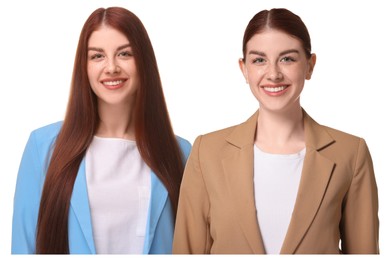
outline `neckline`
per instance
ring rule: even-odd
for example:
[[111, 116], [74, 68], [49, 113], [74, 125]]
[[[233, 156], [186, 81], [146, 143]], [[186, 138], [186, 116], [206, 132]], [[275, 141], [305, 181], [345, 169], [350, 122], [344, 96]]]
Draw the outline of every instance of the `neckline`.
[[118, 142], [123, 142], [132, 144], [136, 144], [136, 141], [135, 140], [131, 140], [117, 137], [102, 137], [94, 135], [93, 138], [95, 140], [101, 141], [105, 141], [109, 142], [107, 141]]
[[273, 153], [269, 153], [262, 150], [255, 144], [254, 145], [254, 149], [260, 154], [267, 157], [280, 158], [290, 159], [303, 158], [306, 153], [306, 147], [305, 147], [299, 151], [294, 153], [285, 154]]

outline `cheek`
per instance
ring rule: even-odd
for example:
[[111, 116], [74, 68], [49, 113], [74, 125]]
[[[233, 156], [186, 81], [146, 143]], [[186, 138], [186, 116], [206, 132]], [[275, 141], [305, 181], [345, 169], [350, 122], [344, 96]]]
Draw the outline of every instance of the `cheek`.
[[100, 69], [98, 68], [97, 64], [87, 64], [87, 74], [89, 83], [93, 92], [96, 94], [99, 87], [99, 73]]
[[305, 81], [306, 75], [306, 68], [302, 66], [293, 66], [289, 67], [285, 67], [282, 72], [285, 78], [287, 78], [291, 81], [296, 83], [299, 84]]
[[128, 69], [130, 75], [132, 75], [134, 77], [138, 77], [138, 72], [135, 66], [130, 66]]
[[137, 69], [135, 65], [136, 64], [127, 64], [127, 65], [125, 68], [124, 66], [125, 72], [132, 80], [133, 81], [134, 81], [137, 85], [140, 79], [139, 78], [139, 74]]
[[138, 74], [137, 71], [136, 64], [135, 66], [135, 62], [133, 59], [132, 61], [124, 62], [121, 66], [126, 72], [127, 74], [132, 75], [133, 75], [133, 76]]
[[264, 77], [264, 73], [263, 69], [254, 67], [250, 68], [249, 68], [247, 72], [248, 79], [248, 83], [257, 85], [263, 78]]
[[96, 64], [87, 64], [87, 72], [88, 78], [90, 82], [93, 81], [94, 76], [96, 76]]
[[296, 81], [302, 84], [305, 82], [307, 75], [306, 71], [303, 68], [302, 70], [295, 74], [295, 81]]

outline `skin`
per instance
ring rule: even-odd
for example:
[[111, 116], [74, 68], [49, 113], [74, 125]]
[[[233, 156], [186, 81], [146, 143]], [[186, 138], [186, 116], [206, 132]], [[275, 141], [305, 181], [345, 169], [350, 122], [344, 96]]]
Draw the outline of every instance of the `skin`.
[[273, 29], [267, 29], [255, 35], [247, 42], [247, 51], [245, 60], [241, 59], [239, 61], [240, 68], [253, 94], [259, 103], [259, 116], [257, 124], [255, 143], [261, 150], [271, 153], [284, 154], [289, 154], [298, 152], [305, 147], [302, 111], [300, 103], [300, 95], [304, 87], [305, 80], [310, 80], [316, 61], [316, 57], [313, 53], [310, 58], [306, 57], [302, 43], [297, 39], [281, 31]]
[[98, 101], [98, 110], [100, 119], [100, 123], [96, 135], [103, 137], [123, 138], [124, 139], [135, 140], [134, 127], [134, 123], [131, 116], [133, 111], [136, 94], [139, 87], [139, 77], [134, 57], [133, 58], [131, 45], [126, 36], [117, 30], [104, 25], [92, 33], [88, 43], [88, 59], [87, 68], [89, 81], [93, 92], [97, 95]]

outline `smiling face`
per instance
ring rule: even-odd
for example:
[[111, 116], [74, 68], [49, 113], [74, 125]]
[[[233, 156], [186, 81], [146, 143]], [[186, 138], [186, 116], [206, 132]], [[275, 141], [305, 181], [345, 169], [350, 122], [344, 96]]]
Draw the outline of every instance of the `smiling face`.
[[110, 27], [102, 26], [92, 33], [88, 42], [88, 61], [87, 66], [88, 78], [92, 89], [98, 98], [98, 103], [101, 107], [103, 103], [107, 105], [132, 105], [136, 92], [139, 87], [139, 79], [135, 61], [130, 43], [126, 36], [119, 31]]
[[300, 103], [299, 98], [306, 79], [310, 79], [315, 63], [316, 58], [315, 53], [308, 59], [299, 40], [279, 30], [268, 29], [256, 34], [247, 42], [246, 49], [245, 60], [240, 60], [240, 67], [246, 80], [250, 87], [253, 94], [259, 102], [261, 109], [277, 112], [284, 112], [293, 109], [300, 108]]

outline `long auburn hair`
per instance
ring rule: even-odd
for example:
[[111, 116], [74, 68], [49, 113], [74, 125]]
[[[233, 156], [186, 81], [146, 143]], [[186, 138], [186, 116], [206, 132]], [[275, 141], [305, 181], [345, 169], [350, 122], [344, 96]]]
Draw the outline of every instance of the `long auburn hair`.
[[163, 92], [154, 51], [146, 30], [138, 17], [128, 10], [118, 7], [96, 9], [89, 17], [82, 28], [76, 53], [69, 100], [64, 121], [55, 143], [48, 167], [41, 198], [37, 227], [36, 252], [40, 254], [47, 253], [56, 254], [69, 253], [68, 228], [68, 221], [70, 202], [74, 184], [79, 167], [93, 138], [99, 123], [99, 118], [97, 106], [97, 97], [91, 89], [87, 74], [87, 51], [89, 39], [92, 33], [104, 24], [118, 30], [126, 36], [131, 44], [132, 49], [140, 79], [140, 87], [137, 91], [134, 109], [136, 143], [142, 157], [145, 162], [163, 183], [169, 194], [175, 217], [177, 207], [180, 185], [184, 168], [182, 154], [172, 129]]
[[246, 28], [243, 39], [243, 56], [245, 61], [247, 43], [254, 35], [260, 33], [268, 28], [279, 30], [288, 34], [300, 40], [304, 48], [306, 57], [309, 58], [311, 55], [311, 41], [309, 33], [307, 28], [299, 16], [288, 10], [283, 8], [275, 8], [270, 10], [264, 10], [259, 12], [251, 19]]

